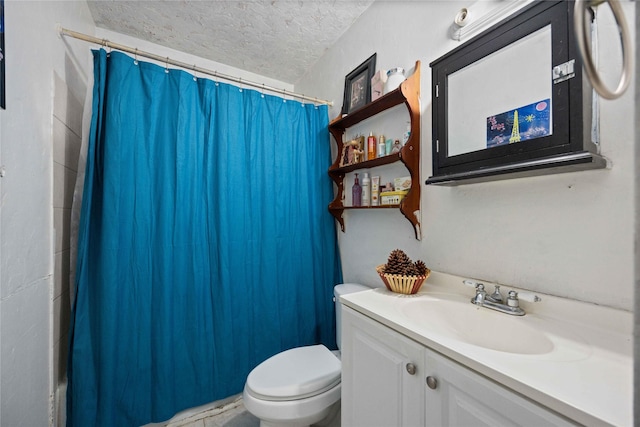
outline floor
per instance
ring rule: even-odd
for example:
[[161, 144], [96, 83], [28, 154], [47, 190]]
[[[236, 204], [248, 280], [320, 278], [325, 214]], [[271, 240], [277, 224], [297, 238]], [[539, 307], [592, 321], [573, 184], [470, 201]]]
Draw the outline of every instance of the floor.
[[183, 413], [179, 414], [167, 423], [163, 423], [149, 424], [145, 427], [155, 426], [160, 427], [259, 427], [259, 419], [247, 412], [243, 404], [240, 396], [228, 403], [214, 407], [206, 407], [194, 408]]

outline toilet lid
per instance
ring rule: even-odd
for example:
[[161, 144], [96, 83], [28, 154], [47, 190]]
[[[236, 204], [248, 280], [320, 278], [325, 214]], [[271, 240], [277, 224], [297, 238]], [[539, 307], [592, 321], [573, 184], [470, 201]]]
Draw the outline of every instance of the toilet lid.
[[246, 383], [247, 391], [257, 398], [264, 400], [294, 400], [317, 395], [339, 384], [341, 379], [341, 362], [332, 352], [323, 345], [316, 345], [291, 349], [275, 355], [261, 363], [250, 372]]

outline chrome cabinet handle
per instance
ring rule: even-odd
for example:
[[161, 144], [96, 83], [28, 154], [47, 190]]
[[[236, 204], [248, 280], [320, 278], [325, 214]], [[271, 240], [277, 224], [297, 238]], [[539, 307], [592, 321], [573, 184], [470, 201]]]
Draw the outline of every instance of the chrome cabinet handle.
[[412, 363], [408, 363], [406, 364], [406, 368], [407, 372], [411, 375], [414, 375], [416, 372], [416, 366]]
[[432, 376], [428, 376], [426, 379], [427, 386], [431, 389], [436, 389], [437, 387], [437, 383], [438, 383], [436, 378]]
[[[632, 64], [631, 45], [629, 31], [619, 1], [603, 0], [576, 0], [574, 8], [574, 26], [580, 54], [583, 60], [585, 72], [593, 87], [599, 95], [606, 99], [615, 99], [621, 96], [626, 90], [630, 82], [632, 75]], [[615, 91], [612, 91], [604, 85], [593, 62], [590, 49], [591, 45], [585, 24], [585, 13], [588, 7], [597, 6], [605, 2], [609, 4], [615, 18], [620, 35], [622, 47], [623, 65], [622, 71], [618, 85]]]

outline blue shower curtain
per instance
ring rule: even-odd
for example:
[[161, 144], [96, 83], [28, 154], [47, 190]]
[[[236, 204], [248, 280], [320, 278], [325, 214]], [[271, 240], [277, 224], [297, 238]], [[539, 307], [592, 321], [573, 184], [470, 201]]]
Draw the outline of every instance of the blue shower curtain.
[[179, 411], [240, 393], [250, 370], [267, 357], [290, 347], [320, 343], [335, 348], [335, 326], [331, 290], [341, 277], [334, 222], [327, 209], [334, 190], [326, 172], [330, 164], [327, 107], [300, 103], [193, 76], [186, 72], [137, 61], [119, 52], [94, 51], [93, 109], [79, 234], [76, 292], [71, 321], [67, 426], [134, 426], [165, 420]]

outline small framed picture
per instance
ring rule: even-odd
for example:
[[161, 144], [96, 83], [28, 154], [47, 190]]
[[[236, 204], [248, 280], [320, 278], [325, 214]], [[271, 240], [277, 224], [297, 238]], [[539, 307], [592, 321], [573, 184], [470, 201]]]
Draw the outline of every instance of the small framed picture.
[[377, 53], [375, 53], [346, 76], [342, 112], [343, 115], [348, 114], [362, 107], [371, 102], [371, 80], [375, 72], [376, 58]]

